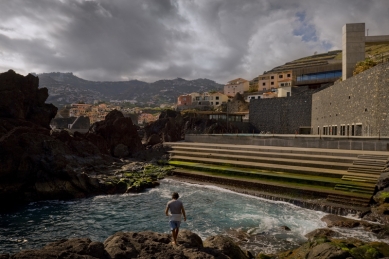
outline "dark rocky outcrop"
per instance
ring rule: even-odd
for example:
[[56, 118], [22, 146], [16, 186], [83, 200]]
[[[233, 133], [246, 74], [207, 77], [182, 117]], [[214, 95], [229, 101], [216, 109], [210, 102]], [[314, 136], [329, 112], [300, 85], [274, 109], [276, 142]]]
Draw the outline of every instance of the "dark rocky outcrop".
[[99, 146], [103, 149], [105, 145], [108, 147], [108, 151], [112, 156], [121, 157], [130, 155], [138, 152], [143, 149], [143, 146], [137, 132], [137, 128], [132, 122], [131, 118], [125, 117], [120, 111], [114, 110], [106, 115], [105, 120], [94, 123], [91, 127], [89, 131], [86, 135], [86, 138], [90, 140], [97, 140], [98, 137], [94, 136], [95, 135], [102, 137], [104, 140], [104, 144], [94, 143]]
[[[144, 129], [145, 134], [144, 135], [144, 140], [149, 140], [153, 135], [158, 135], [161, 142], [173, 142], [178, 141], [183, 139], [183, 128], [184, 122], [180, 112], [175, 111], [171, 110], [164, 110], [160, 115], [158, 120], [145, 126]], [[156, 142], [156, 136], [152, 137]]]
[[247, 259], [252, 257], [246, 256], [247, 252], [242, 251], [237, 245], [227, 238], [222, 236], [217, 236], [208, 240], [203, 243], [199, 236], [187, 230], [182, 230], [179, 234], [177, 246], [171, 244], [171, 235], [152, 232], [119, 232], [107, 238], [104, 243], [91, 241], [90, 239], [80, 238], [65, 240], [61, 240], [50, 244], [39, 250], [27, 250], [8, 257], [14, 259], [67, 258], [104, 259], [137, 258], [148, 259], [152, 258], [159, 259], [171, 259], [169, 258], [182, 259], [197, 258], [208, 259], [216, 258], [223, 259]]
[[382, 242], [363, 242], [359, 240], [351, 238], [344, 238], [337, 232], [327, 229], [319, 229], [307, 234], [308, 242], [305, 243], [298, 248], [273, 255], [258, 254], [257, 258], [266, 259], [299, 259], [303, 258], [310, 259], [360, 259], [366, 258], [373, 259], [385, 258], [389, 256], [389, 244]]
[[[0, 124], [0, 198], [2, 202], [1, 211], [11, 206], [24, 202], [46, 199], [63, 199], [76, 198], [98, 193], [104, 193], [106, 187], [98, 179], [90, 177], [87, 173], [99, 171], [99, 168], [108, 168], [112, 163], [114, 159], [101, 153], [101, 147], [93, 144], [89, 139], [82, 134], [77, 132], [72, 136], [66, 131], [50, 131], [49, 123], [55, 115], [57, 108], [50, 104], [44, 104], [47, 97], [47, 88], [38, 89], [38, 78], [31, 75], [24, 76], [16, 74], [13, 70], [0, 74]], [[100, 139], [96, 135], [94, 139]]]
[[370, 213], [366, 214], [363, 218], [370, 221], [374, 221], [383, 224], [389, 225], [389, 160], [388, 160], [383, 171], [380, 176], [376, 185], [376, 192], [372, 200], [376, 203], [372, 205]]
[[331, 228], [332, 227], [350, 228], [361, 227], [366, 231], [375, 233], [380, 238], [389, 238], [389, 225], [381, 224], [374, 224], [364, 220], [358, 220], [347, 218], [341, 216], [329, 214], [330, 215], [323, 216], [322, 221], [326, 222], [327, 226]]
[[52, 118], [56, 115], [57, 109], [53, 104], [44, 104], [48, 96], [48, 90], [45, 88], [38, 89], [39, 83], [39, 79], [36, 77], [30, 74], [24, 77], [15, 73], [12, 69], [7, 72], [0, 74], [0, 118], [13, 118], [17, 120], [21, 120], [31, 122], [39, 126], [49, 129], [49, 124]]

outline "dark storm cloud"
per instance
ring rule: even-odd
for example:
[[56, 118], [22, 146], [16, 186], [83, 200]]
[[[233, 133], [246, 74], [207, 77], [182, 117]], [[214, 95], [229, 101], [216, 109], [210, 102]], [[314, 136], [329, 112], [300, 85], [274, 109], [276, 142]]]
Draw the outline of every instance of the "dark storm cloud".
[[385, 0], [366, 1], [362, 0], [327, 1], [279, 0], [191, 0], [97, 0], [93, 1], [77, 0], [13, 0], [0, 2], [0, 15], [2, 22], [0, 26], [0, 69], [15, 69], [18, 73], [61, 71], [73, 71], [79, 76], [94, 80], [112, 80], [135, 79], [150, 81], [165, 78], [181, 77], [190, 79], [207, 77], [223, 83], [237, 77], [243, 77], [249, 80], [266, 70], [296, 58], [341, 47], [341, 27], [346, 23], [365, 21], [373, 34], [389, 34], [389, 30], [383, 25], [388, 24], [387, 15], [389, 3]]

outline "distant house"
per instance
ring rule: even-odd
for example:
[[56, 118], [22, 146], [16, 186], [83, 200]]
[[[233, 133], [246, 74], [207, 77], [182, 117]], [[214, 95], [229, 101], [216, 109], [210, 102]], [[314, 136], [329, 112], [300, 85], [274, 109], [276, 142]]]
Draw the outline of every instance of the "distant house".
[[286, 80], [292, 81], [292, 71], [279, 71], [281, 72], [274, 73], [270, 73], [262, 75], [259, 76], [258, 85], [258, 91], [264, 91], [264, 92], [273, 90], [279, 87], [279, 82], [282, 82]]
[[156, 121], [158, 117], [148, 113], [141, 113], [140, 115], [139, 113], [138, 120], [138, 125], [142, 125], [152, 122]]
[[238, 93], [243, 94], [243, 93], [248, 91], [249, 89], [249, 81], [246, 80], [242, 78], [238, 78], [228, 82], [224, 87], [224, 94], [230, 97], [232, 97], [236, 95], [236, 93]]
[[220, 106], [222, 104], [227, 102], [229, 97], [222, 93], [217, 92], [213, 93], [205, 92], [203, 93], [193, 93], [185, 95], [182, 95], [178, 97], [177, 106], [177, 110], [190, 109], [201, 109], [199, 110], [205, 109], [216, 108]]
[[192, 104], [192, 96], [191, 94], [188, 94], [184, 95], [180, 95], [178, 98], [177, 103], [177, 107], [180, 106], [191, 106]]

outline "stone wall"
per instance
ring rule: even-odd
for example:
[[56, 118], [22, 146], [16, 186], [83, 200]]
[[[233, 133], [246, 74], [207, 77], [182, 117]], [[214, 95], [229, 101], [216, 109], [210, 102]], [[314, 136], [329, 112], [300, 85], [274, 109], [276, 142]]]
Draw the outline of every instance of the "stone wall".
[[[324, 90], [314, 94], [312, 98], [312, 119], [313, 134], [323, 134], [323, 126], [334, 127], [329, 133], [334, 134], [336, 129], [336, 135], [382, 136], [389, 136], [389, 120], [388, 116], [389, 110], [389, 63], [384, 63], [341, 82], [336, 83], [332, 86]], [[343, 132], [341, 125], [345, 129]]]
[[250, 101], [249, 110], [250, 111], [249, 118], [250, 123], [255, 127], [256, 131], [260, 131], [269, 132], [277, 134], [294, 134], [299, 132], [300, 127], [310, 127], [311, 125], [312, 94], [324, 88], [314, 90], [310, 90], [306, 87], [298, 87], [296, 88], [292, 88], [292, 96], [290, 97], [275, 98], [269, 99], [254, 99]]

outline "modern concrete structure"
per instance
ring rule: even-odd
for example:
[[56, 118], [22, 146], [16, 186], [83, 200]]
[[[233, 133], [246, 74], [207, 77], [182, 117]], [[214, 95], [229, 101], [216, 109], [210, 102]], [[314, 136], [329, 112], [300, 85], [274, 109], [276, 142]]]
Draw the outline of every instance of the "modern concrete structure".
[[365, 45], [381, 43], [389, 43], [389, 35], [369, 36], [365, 36], [365, 23], [354, 23], [344, 25], [342, 29], [342, 79], [345, 80], [353, 75], [353, 71], [357, 62], [365, 60]]
[[367, 136], [389, 136], [389, 101], [388, 97], [389, 89], [389, 61], [370, 69], [341, 82], [337, 82], [332, 86], [312, 95], [312, 116], [311, 120], [313, 129], [312, 133], [319, 135]]
[[343, 26], [342, 31], [342, 79], [345, 80], [353, 75], [353, 71], [357, 62], [365, 60], [365, 23], [354, 23], [352, 24], [347, 24]]

